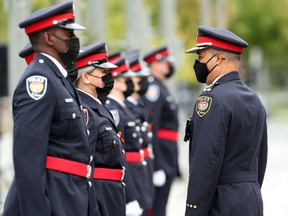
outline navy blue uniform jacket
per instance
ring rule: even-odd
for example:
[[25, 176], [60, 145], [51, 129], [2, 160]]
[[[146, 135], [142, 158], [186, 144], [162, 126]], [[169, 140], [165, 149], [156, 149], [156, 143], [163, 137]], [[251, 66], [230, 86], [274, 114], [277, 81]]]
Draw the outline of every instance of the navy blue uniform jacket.
[[54, 63], [48, 58], [42, 54], [36, 53], [34, 61], [29, 65], [23, 74], [14, 93], [13, 102], [14, 133], [13, 136], [13, 156], [15, 176], [6, 199], [3, 216], [16, 216], [20, 215], [31, 216], [71, 216], [88, 215], [88, 195], [89, 187], [86, 178], [51, 170], [46, 170], [46, 156], [52, 156], [89, 164], [90, 152], [86, 127], [79, 101], [77, 93], [72, 84], [68, 79], [64, 77]]
[[[90, 133], [89, 140], [90, 146], [94, 148], [94, 167], [98, 168], [123, 169], [124, 163], [124, 155], [123, 144], [118, 135], [118, 131], [114, 121], [113, 117], [106, 107], [99, 103], [93, 98], [82, 91], [78, 91], [82, 102], [83, 108], [84, 110], [86, 108], [88, 113], [86, 122]], [[125, 216], [125, 207], [126, 203], [125, 192], [125, 187], [121, 181], [104, 180], [100, 179], [94, 179], [93, 184], [93, 189], [94, 201], [90, 202], [94, 207], [92, 216], [98, 216], [97, 211], [97, 203], [99, 210], [101, 216], [111, 216], [109, 215]]]
[[[120, 102], [114, 98], [109, 95], [106, 101], [106, 107], [111, 111], [113, 115], [118, 129], [122, 134], [124, 141], [124, 146], [125, 152], [136, 152], [140, 150], [141, 146], [139, 142], [139, 136], [133, 136], [133, 134], [138, 134], [136, 130], [136, 125], [133, 118], [127, 108], [125, 104], [120, 104]], [[124, 181], [126, 185], [126, 204], [137, 199], [141, 207], [142, 201], [142, 196], [141, 194], [142, 190], [139, 190], [138, 185], [144, 178], [141, 178], [144, 168], [142, 163], [135, 163], [136, 168], [138, 172], [136, 174], [131, 164], [126, 162], [125, 168], [126, 166], [126, 171]]]
[[[179, 175], [178, 156], [178, 148], [177, 144], [178, 140], [178, 129], [179, 125], [178, 118], [178, 109], [173, 97], [170, 93], [166, 87], [160, 80], [154, 79], [150, 84], [148, 90], [146, 94], [142, 99], [148, 110], [149, 120], [152, 124], [153, 134], [153, 151], [155, 156], [154, 161], [154, 165], [155, 171], [162, 169], [167, 176], [175, 177], [173, 176]], [[160, 132], [167, 131], [167, 134], [159, 133]]]
[[266, 167], [267, 155], [267, 137], [266, 114], [265, 110], [260, 100], [256, 94], [240, 80], [238, 72], [231, 72], [222, 77], [211, 87], [202, 92], [197, 99], [192, 118], [190, 130], [189, 166], [190, 164], [188, 191], [185, 216], [263, 216], [263, 211], [262, 198], [260, 188], [262, 184]]

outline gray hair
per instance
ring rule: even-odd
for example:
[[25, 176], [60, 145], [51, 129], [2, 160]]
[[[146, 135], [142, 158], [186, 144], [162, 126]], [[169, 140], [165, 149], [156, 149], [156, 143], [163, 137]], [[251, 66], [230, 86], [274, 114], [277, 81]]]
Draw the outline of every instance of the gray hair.
[[96, 68], [92, 66], [87, 66], [89, 67], [85, 67], [78, 70], [78, 73], [77, 80], [80, 78], [83, 73], [90, 73]]
[[227, 61], [230, 62], [236, 61], [239, 62], [241, 57], [242, 56], [238, 54], [225, 51], [224, 50], [212, 49], [215, 53], [216, 55], [216, 52], [220, 52]]

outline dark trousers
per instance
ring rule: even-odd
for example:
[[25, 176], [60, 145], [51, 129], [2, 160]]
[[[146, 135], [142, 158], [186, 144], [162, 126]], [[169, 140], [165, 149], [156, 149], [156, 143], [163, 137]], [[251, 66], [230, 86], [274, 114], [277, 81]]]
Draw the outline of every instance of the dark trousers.
[[170, 176], [166, 176], [166, 181], [163, 187], [155, 187], [155, 195], [153, 209], [153, 216], [165, 216], [166, 214], [166, 207], [168, 200], [171, 187], [174, 177]]

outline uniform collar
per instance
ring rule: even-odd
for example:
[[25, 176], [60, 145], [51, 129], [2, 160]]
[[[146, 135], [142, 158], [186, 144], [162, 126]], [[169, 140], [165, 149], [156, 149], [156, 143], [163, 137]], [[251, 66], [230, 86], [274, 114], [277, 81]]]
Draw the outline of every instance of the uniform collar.
[[94, 100], [100, 104], [102, 105], [101, 101], [97, 98], [86, 92], [81, 89], [77, 88], [77, 90], [89, 96]]
[[129, 96], [127, 99], [127, 101], [128, 101], [135, 105], [138, 105], [138, 101], [133, 98]]
[[240, 77], [238, 72], [237, 71], [233, 71], [233, 72], [228, 73], [220, 76], [215, 79], [212, 84], [209, 85], [202, 91], [207, 92], [205, 91], [210, 91], [214, 88], [213, 87], [222, 83], [228, 82], [232, 80], [240, 80]]
[[120, 100], [116, 97], [112, 95], [108, 95], [108, 98], [110, 98], [114, 100], [120, 104], [121, 106], [125, 108], [126, 106], [124, 102]]
[[66, 70], [66, 69], [63, 68], [63, 67], [55, 58], [48, 54], [41, 52], [41, 54], [45, 56], [51, 60], [57, 67], [63, 76], [66, 78], [68, 74]]

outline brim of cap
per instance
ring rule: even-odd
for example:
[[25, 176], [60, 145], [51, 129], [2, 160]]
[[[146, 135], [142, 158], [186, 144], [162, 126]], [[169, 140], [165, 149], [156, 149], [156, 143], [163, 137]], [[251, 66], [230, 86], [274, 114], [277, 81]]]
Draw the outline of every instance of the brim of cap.
[[65, 24], [58, 24], [57, 26], [61, 27], [62, 28], [74, 30], [82, 30], [86, 29], [84, 26], [80, 25], [77, 23], [67, 23]]
[[147, 68], [142, 68], [141, 71], [140, 71], [136, 73], [138, 75], [136, 76], [147, 77], [151, 75], [151, 74], [149, 69]]
[[118, 66], [110, 62], [106, 62], [99, 64], [95, 64], [94, 66], [105, 69], [113, 69], [118, 67]]
[[123, 77], [133, 77], [137, 76], [137, 73], [134, 72], [130, 70], [126, 72], [121, 74]]
[[202, 50], [206, 49], [212, 46], [200, 46], [198, 47], [194, 47], [184, 52], [187, 53], [196, 53], [201, 50]]

